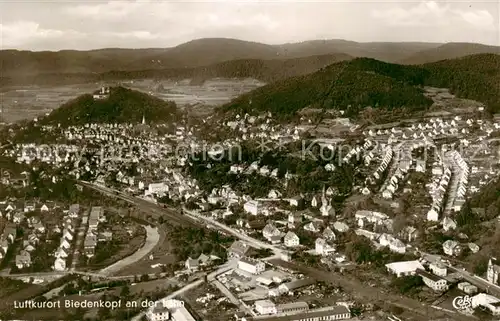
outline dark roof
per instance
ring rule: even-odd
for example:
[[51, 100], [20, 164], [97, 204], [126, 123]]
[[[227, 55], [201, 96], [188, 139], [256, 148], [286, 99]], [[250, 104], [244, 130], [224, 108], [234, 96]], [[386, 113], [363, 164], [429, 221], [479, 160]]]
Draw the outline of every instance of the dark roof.
[[444, 279], [440, 277], [423, 270], [419, 269], [417, 269], [416, 272], [416, 274], [420, 276], [431, 280], [435, 282], [437, 282], [443, 280], [445, 280]]

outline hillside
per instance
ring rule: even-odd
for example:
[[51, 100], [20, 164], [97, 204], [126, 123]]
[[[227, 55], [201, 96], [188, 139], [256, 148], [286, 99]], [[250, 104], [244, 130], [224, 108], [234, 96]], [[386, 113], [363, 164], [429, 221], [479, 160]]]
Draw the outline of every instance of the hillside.
[[284, 51], [286, 56], [291, 57], [298, 57], [310, 55], [313, 53], [317, 55], [326, 54], [334, 52], [347, 54], [353, 57], [366, 57], [388, 62], [395, 62], [409, 57], [418, 52], [435, 48], [442, 44], [436, 43], [404, 42], [395, 43], [393, 42], [374, 42], [362, 43], [338, 39], [330, 40], [316, 40], [280, 45], [279, 47]]
[[480, 54], [460, 58], [441, 61], [423, 65], [423, 68], [429, 71], [429, 75], [425, 80], [425, 84], [430, 86], [450, 88], [451, 92], [459, 97], [476, 100], [485, 103], [488, 109], [492, 113], [500, 113], [500, 55], [496, 54]]
[[453, 59], [466, 56], [478, 54], [485, 54], [489, 53], [494, 54], [500, 54], [500, 47], [496, 46], [489, 46], [480, 44], [468, 43], [447, 43], [447, 44], [421, 51], [413, 55], [399, 61], [399, 63], [406, 64], [423, 64], [435, 62], [442, 60]]
[[233, 60], [256, 59], [268, 60], [273, 59], [286, 59], [335, 54], [345, 54], [355, 57], [367, 57], [390, 61], [403, 59], [420, 51], [435, 47], [440, 44], [414, 43], [360, 43], [343, 40], [316, 40], [290, 44], [272, 45], [225, 38], [204, 38], [190, 41], [172, 48], [120, 49], [113, 48], [87, 51], [65, 50], [55, 52], [45, 51], [39, 52], [12, 50], [0, 50], [0, 74], [4, 77], [17, 77], [42, 74], [62, 74], [101, 73], [111, 71], [126, 71], [188, 68], [211, 65]]
[[500, 112], [500, 93], [499, 89], [500, 55], [483, 54], [439, 62], [422, 66], [408, 66], [386, 63], [372, 59], [362, 58], [336, 63], [312, 74], [283, 80], [265, 86], [239, 97], [222, 107], [221, 111], [253, 112], [270, 111], [280, 116], [289, 116], [303, 108], [308, 107], [327, 109], [341, 109], [346, 111], [347, 116], [354, 117], [366, 106], [381, 107], [389, 110], [400, 107], [406, 107], [413, 111], [425, 110], [433, 102], [424, 96], [421, 87], [425, 85], [450, 88], [453, 93], [460, 97], [473, 99], [486, 103], [491, 112]]
[[288, 116], [305, 107], [346, 110], [347, 116], [355, 116], [365, 106], [396, 108], [404, 106], [422, 110], [431, 105], [432, 101], [424, 96], [422, 90], [413, 86], [421, 84], [427, 75], [425, 70], [415, 67], [408, 67], [386, 63], [372, 59], [364, 58], [359, 58], [349, 61], [336, 63], [309, 75], [287, 79], [265, 86], [239, 97], [221, 108], [225, 111], [235, 110], [241, 112], [270, 111], [279, 115]]
[[5, 86], [37, 84], [44, 85], [55, 85], [125, 80], [142, 78], [157, 79], [181, 79], [192, 78], [199, 83], [207, 79], [218, 77], [229, 78], [255, 78], [264, 81], [269, 82], [289, 77], [307, 74], [318, 70], [323, 67], [339, 61], [353, 59], [349, 56], [344, 54], [331, 54], [329, 55], [313, 56], [300, 58], [279, 60], [275, 59], [271, 60], [252, 59], [234, 60], [220, 63], [208, 66], [189, 68], [178, 68], [154, 69], [135, 71], [112, 71], [100, 73], [62, 73], [64, 74], [51, 73], [31, 75], [22, 75], [21, 77], [9, 78], [0, 78], [0, 84]]
[[80, 96], [73, 100], [69, 101], [53, 111], [39, 122], [43, 124], [59, 124], [66, 126], [89, 123], [138, 123], [142, 121], [143, 116], [150, 122], [163, 122], [174, 119], [177, 113], [176, 106], [174, 102], [166, 102], [162, 100], [143, 93], [121, 87], [111, 88], [111, 93], [107, 99], [100, 100], [96, 100], [89, 94]]

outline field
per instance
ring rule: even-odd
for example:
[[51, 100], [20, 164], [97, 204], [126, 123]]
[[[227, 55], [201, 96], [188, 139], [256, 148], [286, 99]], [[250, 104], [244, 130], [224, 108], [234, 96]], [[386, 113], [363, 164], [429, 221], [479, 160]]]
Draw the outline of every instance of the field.
[[[163, 81], [159, 82], [148, 79], [132, 81], [122, 84], [132, 89], [145, 92], [164, 100], [175, 101], [178, 106], [195, 105], [197, 109], [206, 110], [212, 110], [201, 106], [215, 106], [223, 104], [235, 97], [263, 85], [263, 83], [254, 80], [222, 79], [209, 80], [200, 85], [191, 85], [189, 80], [182, 82]], [[0, 109], [4, 111], [2, 115], [5, 122], [13, 122], [24, 119], [32, 119], [38, 116], [43, 115], [58, 107], [65, 102], [85, 93], [90, 93], [100, 88], [100, 84], [82, 84], [50, 87], [31, 86], [19, 87], [9, 89], [3, 89], [0, 93]]]

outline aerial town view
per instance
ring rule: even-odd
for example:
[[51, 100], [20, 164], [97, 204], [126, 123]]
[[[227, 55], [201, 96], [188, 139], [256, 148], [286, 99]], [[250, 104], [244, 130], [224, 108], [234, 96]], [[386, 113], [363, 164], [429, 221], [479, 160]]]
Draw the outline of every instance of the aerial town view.
[[243, 1], [60, 1], [0, 1], [0, 320], [153, 321], [300, 321], [346, 320], [357, 321], [492, 321], [500, 319], [500, 2], [393, 1], [389, 2]]

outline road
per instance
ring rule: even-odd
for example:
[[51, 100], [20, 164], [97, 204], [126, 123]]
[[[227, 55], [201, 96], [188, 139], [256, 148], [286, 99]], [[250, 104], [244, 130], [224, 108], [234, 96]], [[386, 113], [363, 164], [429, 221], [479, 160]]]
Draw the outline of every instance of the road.
[[157, 244], [160, 238], [157, 227], [155, 228], [148, 226], [144, 226], [147, 234], [145, 244], [139, 249], [131, 255], [99, 271], [98, 273], [107, 276], [116, 273], [124, 268], [137, 262], [144, 258], [148, 253], [152, 251]]
[[195, 211], [191, 211], [184, 208], [183, 211], [186, 215], [181, 215], [170, 209], [161, 207], [149, 201], [136, 197], [128, 195], [118, 190], [117, 190], [86, 182], [80, 181], [81, 184], [85, 186], [96, 190], [106, 194], [112, 197], [117, 197], [130, 203], [145, 211], [161, 216], [166, 216], [173, 219], [174, 222], [200, 226], [199, 220], [203, 221], [204, 223], [215, 227], [236, 237], [254, 247], [260, 249], [271, 249], [276, 255], [280, 255], [285, 251], [277, 247], [245, 235], [209, 217], [203, 216]]
[[113, 189], [100, 185], [94, 184], [84, 181], [77, 181], [81, 185], [93, 189], [102, 193], [110, 197], [118, 198], [127, 202], [143, 210], [150, 215], [157, 218], [160, 217], [166, 217], [170, 223], [177, 224], [185, 225], [194, 227], [199, 226], [196, 222], [181, 214], [178, 210], [170, 208], [164, 208], [159, 206], [159, 205], [138, 197], [132, 196], [118, 190]]
[[[82, 248], [82, 244], [84, 240], [86, 231], [88, 226], [83, 224], [82, 225], [83, 219], [84, 218], [80, 218], [79, 226], [77, 230], [75, 246], [73, 253], [70, 271], [75, 271], [77, 265], [79, 261], [80, 251], [83, 247]], [[86, 210], [84, 217], [88, 217], [90, 213], [90, 210]]]

